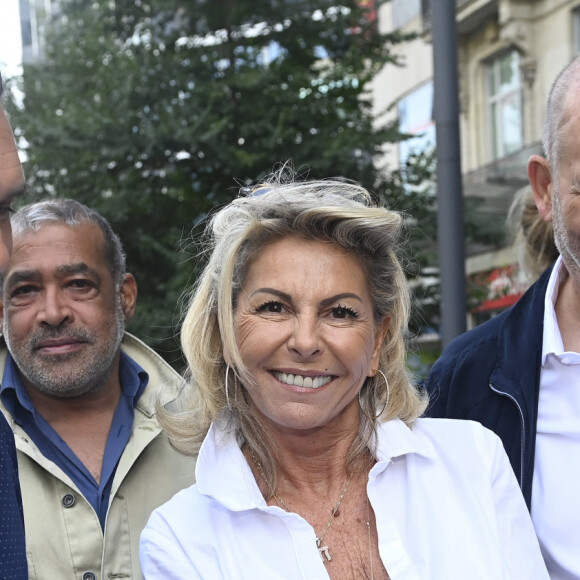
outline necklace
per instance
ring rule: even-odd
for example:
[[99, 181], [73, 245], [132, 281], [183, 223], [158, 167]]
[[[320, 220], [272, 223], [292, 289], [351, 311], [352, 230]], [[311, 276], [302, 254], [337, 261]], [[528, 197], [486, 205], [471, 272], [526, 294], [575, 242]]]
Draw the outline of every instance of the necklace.
[[330, 554], [328, 546], [323, 545], [324, 539], [335, 517], [339, 516], [339, 508], [342, 501], [348, 489], [354, 473], [353, 471], [348, 478], [345, 487], [342, 492], [336, 504], [331, 513], [331, 516], [321, 536], [316, 538], [316, 544], [323, 562], [325, 562], [324, 558], [326, 557], [327, 561], [330, 561], [332, 558]]
[[[332, 560], [328, 545], [324, 545], [324, 540], [331, 525], [334, 520], [340, 513], [339, 508], [347, 492], [354, 474], [353, 471], [348, 478], [345, 486], [337, 502], [331, 512], [331, 516], [322, 534], [316, 538], [316, 545], [322, 560], [325, 563]], [[261, 465], [252, 450], [248, 448], [250, 456], [256, 465], [259, 472], [263, 480], [267, 482]], [[281, 508], [290, 513], [292, 511], [283, 499], [275, 492], [273, 492], [273, 496]], [[369, 545], [370, 543], [370, 524], [367, 520], [367, 524], [369, 536]], [[371, 562], [371, 578], [372, 576], [372, 560]]]

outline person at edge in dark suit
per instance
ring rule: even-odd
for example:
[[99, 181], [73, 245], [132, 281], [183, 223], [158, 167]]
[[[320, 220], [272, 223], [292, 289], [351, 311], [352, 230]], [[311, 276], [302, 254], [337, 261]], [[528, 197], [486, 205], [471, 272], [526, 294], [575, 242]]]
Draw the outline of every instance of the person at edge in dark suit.
[[[24, 580], [28, 577], [25, 547], [25, 540], [22, 504], [13, 434], [4, 418], [0, 413], [0, 577], [4, 580]], [[24, 193], [25, 183], [23, 169], [19, 158], [13, 133], [0, 101], [0, 272], [6, 268], [12, 246], [10, 218], [12, 201]], [[0, 75], [0, 97], [3, 91], [2, 77]]]
[[538, 210], [542, 218], [553, 225], [554, 237], [560, 256], [540, 277], [512, 308], [451, 342], [433, 368], [425, 384], [431, 401], [427, 414], [433, 417], [463, 418], [479, 421], [501, 437], [529, 508], [545, 561], [552, 580], [580, 579], [580, 558], [576, 530], [580, 522], [580, 506], [576, 483], [580, 475], [580, 82], [580, 58], [575, 58], [556, 78], [549, 95], [543, 133], [544, 156], [532, 155], [528, 163], [528, 175]]

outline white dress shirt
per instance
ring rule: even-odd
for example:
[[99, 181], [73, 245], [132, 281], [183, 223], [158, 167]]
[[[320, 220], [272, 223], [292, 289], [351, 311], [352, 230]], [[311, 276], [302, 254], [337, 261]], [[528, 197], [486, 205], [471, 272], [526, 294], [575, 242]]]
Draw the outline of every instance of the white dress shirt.
[[[500, 439], [475, 422], [440, 419], [418, 419], [411, 429], [397, 419], [379, 426], [376, 462], [370, 472], [367, 490], [376, 517], [380, 557], [392, 580], [549, 580], [527, 510]], [[154, 511], [141, 537], [140, 549], [142, 569], [146, 580], [300, 580], [329, 580], [315, 543], [315, 530], [300, 515], [267, 505], [234, 436], [213, 424], [201, 449], [196, 468], [197, 483], [173, 497], [169, 502]]]
[[580, 580], [580, 495], [579, 491], [580, 473], [580, 353], [565, 351], [555, 311], [555, 305], [561, 284], [567, 274], [559, 257], [554, 267], [546, 290], [544, 320], [542, 359], [531, 510], [532, 517], [546, 564], [552, 580]]

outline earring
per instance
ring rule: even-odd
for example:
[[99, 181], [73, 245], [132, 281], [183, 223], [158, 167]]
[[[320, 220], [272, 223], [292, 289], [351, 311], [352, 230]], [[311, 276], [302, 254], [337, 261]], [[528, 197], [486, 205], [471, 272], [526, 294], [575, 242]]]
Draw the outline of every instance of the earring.
[[225, 390], [226, 400], [227, 406], [229, 410], [232, 410], [229, 397], [228, 374], [229, 376], [230, 365], [228, 364], [226, 369], [225, 380]]
[[380, 373], [384, 380], [386, 385], [387, 395], [385, 404], [383, 408], [379, 414], [378, 413], [377, 418], [381, 416], [388, 407], [390, 396], [390, 389], [388, 380], [384, 372], [377, 368], [377, 372]]
[[[390, 397], [390, 389], [388, 381], [386, 376], [380, 369], [376, 369], [373, 376], [375, 376], [377, 372], [381, 374], [385, 382], [387, 390], [387, 394], [386, 401], [383, 407], [379, 413], [374, 417], [374, 420], [377, 420], [384, 412], [387, 409]], [[362, 389], [358, 392], [359, 401], [359, 405], [364, 414], [370, 419], [372, 418], [365, 411], [363, 406], [362, 395], [361, 396]]]

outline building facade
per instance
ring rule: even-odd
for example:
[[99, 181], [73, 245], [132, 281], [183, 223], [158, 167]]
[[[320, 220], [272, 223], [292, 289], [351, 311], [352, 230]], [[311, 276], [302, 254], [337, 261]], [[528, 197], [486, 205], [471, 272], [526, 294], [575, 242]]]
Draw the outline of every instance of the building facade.
[[59, 12], [59, 0], [19, 0], [22, 44], [22, 59], [23, 63], [35, 62], [42, 59], [44, 52], [44, 41], [46, 33], [46, 27]]
[[[544, 111], [550, 87], [557, 74], [580, 50], [580, 0], [456, 0], [461, 153], [464, 195], [482, 198], [481, 212], [491, 219], [505, 221], [515, 193], [527, 186], [527, 160], [531, 154], [541, 153], [541, 139]], [[405, 66], [386, 72], [377, 78], [373, 88], [378, 111], [390, 103], [397, 102], [396, 112], [402, 129], [418, 136], [410, 142], [387, 150], [387, 161], [396, 166], [405, 160], [410, 148], [435, 145], [435, 126], [432, 118], [433, 98], [433, 63], [429, 24], [430, 20], [430, 0], [392, 0], [379, 9], [379, 23], [385, 32], [400, 29], [420, 32], [420, 36], [400, 49]], [[468, 314], [468, 327], [473, 326], [506, 308], [518, 299], [526, 284], [518, 272], [516, 250], [507, 238], [498, 248], [467, 248], [466, 275], [486, 290]]]

